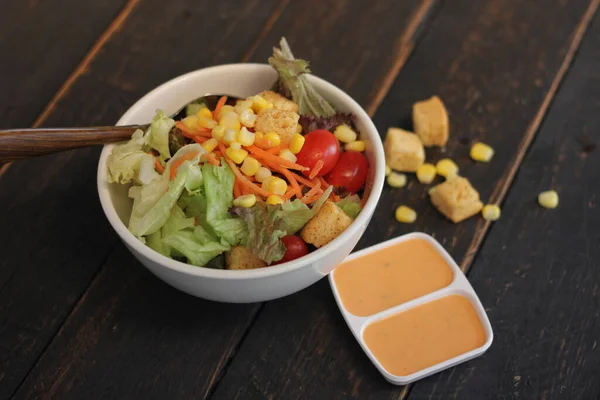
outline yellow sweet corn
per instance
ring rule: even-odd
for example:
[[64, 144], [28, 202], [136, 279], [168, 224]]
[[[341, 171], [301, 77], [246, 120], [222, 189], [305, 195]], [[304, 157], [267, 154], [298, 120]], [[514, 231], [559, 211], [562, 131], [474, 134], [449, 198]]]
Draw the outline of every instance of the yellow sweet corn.
[[256, 136], [254, 132], [249, 131], [246, 127], [242, 127], [237, 136], [238, 142], [242, 144], [244, 146], [250, 146], [254, 144]]
[[224, 126], [226, 128], [230, 128], [236, 130], [234, 131], [238, 131], [241, 129], [241, 125], [238, 114], [233, 111], [225, 113], [221, 112], [220, 115], [219, 120], [219, 124]]
[[453, 160], [447, 158], [441, 160], [437, 162], [436, 166], [436, 170], [437, 174], [446, 178], [449, 178], [458, 174], [459, 170], [458, 166], [456, 164]]
[[233, 142], [236, 141], [237, 135], [237, 131], [233, 129], [229, 128], [226, 128], [224, 132], [222, 139], [223, 142], [228, 145]]
[[279, 156], [280, 157], [290, 161], [294, 163], [297, 161], [297, 157], [295, 156], [293, 152], [288, 149], [285, 149], [280, 151]]
[[298, 134], [302, 133], [302, 131], [303, 129], [301, 124], [298, 124], [296, 129], [296, 133], [298, 133]]
[[270, 170], [266, 168], [261, 166], [261, 168], [260, 166], [255, 174], [255, 178], [257, 182], [261, 183], [265, 182], [268, 178], [272, 176], [272, 174]]
[[202, 146], [207, 152], [211, 152], [215, 150], [215, 149], [218, 145], [218, 141], [214, 138], [210, 138], [203, 143]]
[[239, 114], [239, 119], [241, 123], [243, 126], [252, 128], [255, 124], [257, 118], [252, 109], [248, 109], [243, 111], [243, 112]]
[[284, 202], [284, 201], [280, 196], [274, 195], [269, 195], [266, 200], [266, 203], [272, 205], [283, 204]]
[[430, 184], [434, 179], [436, 175], [436, 170], [435, 166], [429, 163], [425, 163], [418, 168], [416, 172], [417, 177], [419, 181], [420, 182], [426, 184]]
[[493, 156], [494, 152], [493, 148], [486, 144], [480, 142], [473, 145], [470, 150], [470, 156], [473, 160], [483, 162], [489, 162]]
[[293, 135], [291, 140], [289, 146], [290, 151], [294, 154], [298, 154], [301, 150], [305, 142], [305, 137], [298, 133], [297, 133]]
[[203, 116], [197, 117], [198, 119], [198, 125], [203, 128], [211, 129], [217, 126], [217, 122], [211, 118], [207, 118]]
[[259, 95], [256, 95], [251, 97], [252, 101], [252, 107], [253, 111], [257, 114], [261, 111], [273, 107], [273, 104], [267, 101], [266, 99]]
[[488, 204], [483, 207], [481, 212], [484, 219], [488, 221], [495, 221], [499, 219], [501, 215], [501, 211], [498, 205]]
[[193, 115], [192, 116], [188, 116], [183, 119], [182, 122], [187, 128], [192, 129], [194, 130], [198, 128], [198, 117]]
[[334, 136], [341, 142], [346, 143], [350, 143], [356, 141], [357, 137], [357, 134], [348, 126], [344, 124], [342, 124], [337, 127], [334, 132]]
[[222, 140], [224, 136], [225, 131], [225, 127], [221, 126], [222, 125], [218, 125], [212, 129], [212, 137], [218, 140]]
[[264, 138], [269, 148], [270, 147], [276, 147], [280, 145], [281, 143], [281, 137], [275, 132], [270, 132], [266, 134], [265, 133]]
[[240, 169], [246, 176], [254, 176], [258, 171], [261, 166], [260, 162], [254, 158], [249, 156], [244, 160], [244, 161]]
[[247, 151], [243, 149], [240, 149], [236, 150], [230, 147], [226, 149], [226, 156], [235, 163], [237, 164], [241, 164], [245, 159], [248, 155]]
[[551, 191], [545, 191], [539, 194], [538, 197], [538, 202], [542, 207], [550, 209], [553, 209], [557, 207], [559, 202], [559, 197], [557, 192], [553, 190], [549, 190]]
[[249, 109], [251, 109], [253, 103], [251, 99], [248, 99], [244, 100], [238, 100], [235, 107], [234, 108], [237, 113], [240, 114]]
[[230, 143], [230, 147], [235, 150], [238, 150], [242, 148], [241, 144], [238, 142], [235, 141]]
[[390, 173], [387, 178], [387, 182], [391, 187], [396, 188], [400, 188], [405, 186], [407, 182], [407, 178], [405, 174], [402, 174], [394, 172], [390, 172]]
[[235, 112], [235, 110], [233, 106], [229, 105], [225, 105], [221, 108], [219, 116], [220, 117], [227, 113], [231, 112]]
[[244, 195], [240, 196], [233, 200], [233, 205], [235, 206], [247, 208], [253, 207], [257, 200], [255, 195], [253, 194], [247, 194], [249, 195]]
[[345, 149], [347, 151], [354, 151], [361, 152], [365, 150], [365, 142], [361, 140], [357, 140], [350, 143], [346, 144]]
[[403, 223], [412, 223], [416, 221], [417, 216], [416, 212], [412, 209], [406, 206], [403, 205], [398, 207], [395, 211], [395, 217], [398, 222]]
[[213, 114], [208, 108], [204, 107], [202, 107], [196, 114], [197, 117], [199, 118], [203, 117], [206, 118], [213, 119]]
[[287, 190], [288, 186], [286, 182], [282, 179], [275, 176], [271, 176], [265, 180], [262, 184], [262, 188], [267, 191], [274, 194], [279, 195], [284, 195]]
[[392, 169], [388, 166], [386, 165], [385, 171], [385, 175], [386, 177], [390, 175], [392, 173]]

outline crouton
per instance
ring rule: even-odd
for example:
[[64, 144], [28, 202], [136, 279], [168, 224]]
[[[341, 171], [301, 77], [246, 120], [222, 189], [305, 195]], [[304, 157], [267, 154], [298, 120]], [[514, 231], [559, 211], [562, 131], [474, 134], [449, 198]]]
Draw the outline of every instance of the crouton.
[[449, 126], [448, 115], [445, 107], [439, 97], [434, 96], [429, 99], [424, 101], [418, 102], [413, 105], [413, 121], [414, 129], [424, 146], [429, 147], [434, 146], [438, 146], [442, 147], [446, 145], [449, 135]]
[[333, 201], [326, 201], [318, 212], [305, 226], [301, 232], [301, 236], [304, 241], [313, 245], [318, 248], [322, 247], [336, 238], [354, 221], [341, 209]]
[[260, 259], [246, 247], [242, 246], [234, 246], [229, 251], [225, 253], [226, 259], [226, 263], [227, 269], [234, 270], [241, 270], [261, 268], [266, 267], [266, 263]]
[[290, 100], [283, 96], [275, 92], [271, 91], [262, 91], [259, 95], [272, 104], [275, 109], [280, 110], [298, 112], [299, 106], [294, 101]]
[[424, 162], [425, 158], [425, 154], [423, 146], [418, 137], [414, 134], [398, 128], [389, 128], [386, 135], [384, 146], [387, 165], [391, 168], [398, 171], [415, 172]]
[[444, 215], [455, 223], [462, 221], [478, 213], [482, 209], [483, 204], [480, 200], [479, 194], [465, 177], [455, 176], [442, 183], [433, 187], [429, 192], [432, 204]]
[[274, 132], [280, 135], [283, 144], [289, 144], [293, 136], [297, 131], [299, 116], [296, 112], [292, 111], [280, 110], [272, 108], [263, 110], [258, 115], [255, 124], [255, 130], [264, 133]]

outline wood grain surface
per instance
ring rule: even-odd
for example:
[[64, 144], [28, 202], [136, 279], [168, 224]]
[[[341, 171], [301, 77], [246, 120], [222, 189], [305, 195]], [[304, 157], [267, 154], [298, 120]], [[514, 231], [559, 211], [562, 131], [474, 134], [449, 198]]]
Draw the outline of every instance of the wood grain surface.
[[[485, 356], [415, 384], [408, 399], [534, 399], [600, 399], [600, 383], [597, 378], [600, 365], [600, 273], [597, 260], [600, 255], [600, 215], [598, 211], [600, 172], [600, 84], [600, 14], [597, 14], [574, 63], [556, 96], [539, 132], [522, 165], [505, 203], [501, 220], [495, 223], [474, 263], [469, 279], [485, 305], [495, 331], [495, 341]], [[559, 207], [553, 211], [540, 208], [535, 199], [539, 192], [555, 188], [561, 197]]]
[[[409, 117], [412, 103], [438, 93], [450, 111], [451, 138], [446, 152], [428, 151], [428, 159], [435, 161], [446, 156], [454, 158], [461, 168], [461, 173], [470, 179], [486, 202], [498, 184], [507, 184], [506, 176], [512, 169], [519, 153], [527, 151], [522, 147], [522, 139], [532, 123], [547, 105], [545, 98], [559, 82], [565, 58], [578, 43], [575, 33], [586, 27], [596, 3], [574, 1], [551, 5], [543, 1], [523, 3], [505, 0], [484, 2], [458, 1], [444, 3], [376, 114], [374, 119], [381, 132], [393, 125], [410, 128]], [[215, 393], [215, 399], [278, 398], [396, 398], [406, 396], [407, 390], [390, 385], [380, 376], [356, 343], [338, 311], [326, 281], [322, 281], [309, 289], [292, 296], [266, 304]], [[364, 247], [415, 230], [432, 233], [460, 263], [471, 256], [473, 239], [485, 225], [480, 217], [455, 225], [443, 219], [429, 204], [425, 187], [411, 178], [408, 187], [402, 190], [386, 188], [378, 206], [378, 210], [358, 247]], [[468, 149], [475, 140], [487, 142], [497, 150], [493, 162], [487, 165], [475, 164], [468, 158]], [[393, 211], [400, 203], [416, 208], [419, 216], [415, 225], [400, 225], [393, 220]]]
[[[93, 234], [90, 246], [99, 241], [106, 245], [94, 250], [103, 253], [91, 256], [98, 264], [73, 261], [72, 266], [80, 269], [81, 278], [70, 281], [70, 291], [76, 295], [62, 297], [58, 284], [51, 288], [55, 297], [51, 309], [35, 302], [40, 315], [65, 315], [80, 298], [77, 306], [17, 393], [18, 398], [44, 397], [49, 393], [61, 397], [104, 397], [116, 392], [149, 397], [159, 396], [204, 397], [219, 379], [260, 306], [224, 306], [181, 295], [152, 277], [116, 243], [116, 235], [109, 231], [81, 232], [75, 226], [71, 233], [78, 237]], [[187, 1], [171, 2], [167, 12], [154, 1], [140, 1], [120, 28], [89, 63], [87, 72], [78, 76], [60, 98], [52, 106], [44, 124], [51, 125], [101, 124], [116, 120], [136, 99], [156, 85], [178, 74], [208, 65], [251, 59], [264, 62], [264, 56], [252, 56], [248, 49], [271, 49], [282, 35], [288, 37], [296, 53], [303, 57], [311, 48], [302, 42], [314, 43], [325, 32], [357, 37], [366, 33], [355, 26], [365, 20], [372, 25], [382, 20], [383, 12], [369, 14], [366, 0], [355, 13], [329, 13], [331, 28], [325, 26], [320, 30], [297, 31], [312, 20], [310, 13], [304, 13], [305, 22], [292, 29], [287, 24], [277, 25], [278, 18], [288, 18], [298, 11], [286, 2], [246, 2], [242, 13], [232, 2], [198, 6]], [[198, 310], [197, 319], [213, 319], [217, 313], [230, 313], [230, 319], [217, 329], [207, 329], [201, 341], [194, 335], [160, 343], [165, 350], [151, 363], [148, 358], [149, 348], [140, 345], [142, 333], [136, 321], [129, 319], [131, 314], [119, 314], [121, 309], [129, 309], [140, 304], [142, 292], [153, 298], [154, 304], [169, 309]], [[404, 35], [406, 45], [415, 45], [408, 37], [415, 38], [415, 20], [429, 16], [422, 7], [433, 7], [435, 3], [415, 1], [398, 4], [390, 1], [386, 3], [399, 17], [386, 22], [374, 37], [352, 47], [352, 52], [338, 53], [337, 62], [344, 71], [334, 83], [350, 88], [367, 86], [369, 90], [360, 89], [366, 98], [381, 77], [390, 73], [374, 55], [365, 60], [363, 68], [378, 64], [380, 76], [372, 76], [369, 81], [346, 78], [356, 71], [352, 59], [363, 50], [367, 51], [388, 35]], [[97, 150], [86, 150], [39, 158], [37, 166], [52, 166], [70, 158], [81, 177], [87, 177], [85, 192], [94, 193]], [[190, 373], [181, 375], [178, 368], [166, 368], [175, 353], [184, 354], [186, 347], [195, 359], [203, 359], [202, 363], [190, 362]], [[17, 162], [5, 175], [0, 183], [23, 176], [34, 176], [33, 164]], [[123, 355], [109, 352], [112, 326], [99, 318], [119, 322]], [[98, 296], [116, 298], [114, 316], [105, 315], [102, 302], [87, 303]], [[65, 257], [69, 255], [64, 246], [68, 239], [50, 236], [53, 232], [49, 229], [44, 231], [49, 246], [59, 241]], [[99, 205], [94, 200], [85, 200], [101, 226], [106, 226]], [[27, 293], [16, 286], [10, 292], [9, 300], [14, 304]], [[334, 50], [334, 42], [320, 48], [314, 58], [320, 59]], [[62, 284], [71, 278], [56, 267], [54, 280]], [[147, 384], [122, 372], [131, 369], [139, 370], [138, 377], [147, 376]], [[68, 191], [70, 205], [81, 201], [79, 192]], [[29, 192], [23, 192], [21, 200], [44, 203]], [[84, 323], [99, 328], [87, 330], [86, 343], [80, 343]], [[130, 281], [140, 282], [140, 292], [125, 290]], [[207, 42], [206, 38], [226, 24], [231, 27]], [[149, 306], [139, 310], [152, 318], [156, 310]], [[272, 29], [277, 29], [274, 42], [264, 43]], [[161, 338], [154, 330], [147, 338], [149, 344]], [[200, 43], [208, 46], [190, 57], [189, 48], [197, 49]], [[133, 262], [133, 267], [116, 274], [114, 264], [121, 268]], [[398, 68], [398, 60], [390, 56], [388, 68]], [[60, 168], [56, 170], [68, 183], [72, 178]], [[86, 286], [98, 271], [102, 271], [83, 296]], [[218, 17], [205, 22], [202, 17], [210, 12]], [[41, 175], [40, 180], [51, 188], [52, 180]], [[32, 278], [26, 283], [33, 287], [41, 284]], [[95, 370], [98, 365], [111, 365], [112, 369]], [[27, 279], [17, 270], [12, 273], [21, 280]], [[13, 306], [12, 315], [20, 315], [19, 307]], [[14, 338], [1, 339], [8, 346]], [[63, 317], [51, 327], [57, 330]], [[399, 43], [390, 43], [395, 52]], [[64, 349], [84, 349], [75, 353]], [[149, 326], [160, 326], [159, 319]], [[148, 63], [158, 56], [160, 62]], [[147, 26], [155, 26], [156, 30], [148, 31]], [[36, 260], [34, 268], [43, 268]], [[14, 334], [21, 333], [17, 326]], [[316, 9], [319, 1], [311, 5]]]

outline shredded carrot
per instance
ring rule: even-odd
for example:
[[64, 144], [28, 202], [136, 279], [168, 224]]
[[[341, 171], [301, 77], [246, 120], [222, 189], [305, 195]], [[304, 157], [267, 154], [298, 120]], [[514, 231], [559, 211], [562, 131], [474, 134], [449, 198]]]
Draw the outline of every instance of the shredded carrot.
[[220, 112], [223, 107], [227, 101], [227, 96], [222, 96], [218, 101], [214, 111], [213, 112], [213, 116], [214, 120], [218, 121]]
[[236, 179], [234, 182], [233, 188], [233, 192], [234, 198], [237, 198], [241, 196], [241, 191], [239, 181]]
[[233, 171], [240, 184], [248, 190], [263, 197], [267, 197], [272, 194], [268, 192], [255, 184], [247, 180], [244, 175], [243, 175], [235, 164], [230, 160], [226, 158], [225, 160]]
[[158, 159], [155, 158], [154, 164], [156, 169], [158, 173], [162, 174], [164, 172], [164, 168], [161, 163], [160, 163]]
[[321, 190], [320, 186], [320, 182], [317, 182], [317, 184], [307, 192], [304, 196], [304, 198], [309, 198], [318, 194], [322, 194], [323, 191]]
[[300, 187], [297, 181], [292, 173], [288, 170], [284, 168], [277, 168], [276, 171], [277, 172], [281, 173], [289, 182], [297, 197], [300, 198], [302, 197], [302, 192]]
[[335, 202], [337, 202], [341, 200], [340, 196], [332, 192], [330, 195], [330, 199]]
[[330, 186], [322, 176], [317, 178], [320, 180], [318, 181], [320, 181], [323, 188], [323, 189], [327, 189]]
[[197, 135], [198, 136], [193, 136], [192, 139], [193, 140], [197, 143], [202, 144], [209, 139], [206, 137], [201, 136]]
[[310, 180], [311, 179], [315, 178], [324, 165], [324, 161], [322, 160], [318, 160], [312, 170], [309, 175]]
[[199, 152], [191, 152], [181, 156], [180, 158], [173, 162], [171, 166], [170, 173], [170, 180], [172, 180], [176, 177], [177, 170], [179, 167], [184, 161], [191, 160], [197, 156]]
[[321, 196], [321, 194], [318, 194], [309, 198], [308, 198], [305, 197], [300, 200], [305, 204], [309, 204], [314, 202], [318, 200]]
[[216, 166], [220, 166], [220, 162], [218, 158], [217, 158], [213, 155], [209, 153], [205, 153], [200, 157], [203, 159], [204, 159], [211, 164]]
[[251, 190], [246, 187], [242, 185], [240, 185], [242, 195], [254, 194]]
[[210, 129], [206, 128], [199, 128], [196, 130], [191, 129], [186, 126], [180, 121], [176, 121], [175, 126], [182, 131], [183, 136], [191, 139], [195, 139], [196, 136], [200, 136], [208, 138], [212, 137], [212, 132]]
[[285, 167], [289, 169], [304, 171], [308, 170], [308, 168], [292, 162], [286, 159], [274, 155], [253, 145], [244, 148], [251, 153], [271, 163]]
[[296, 193], [293, 187], [290, 187], [286, 192], [283, 197], [286, 200], [290, 200]]
[[275, 147], [265, 150], [267, 152], [274, 155], [278, 155], [281, 150], [281, 148], [282, 147], [278, 146], [276, 147]]

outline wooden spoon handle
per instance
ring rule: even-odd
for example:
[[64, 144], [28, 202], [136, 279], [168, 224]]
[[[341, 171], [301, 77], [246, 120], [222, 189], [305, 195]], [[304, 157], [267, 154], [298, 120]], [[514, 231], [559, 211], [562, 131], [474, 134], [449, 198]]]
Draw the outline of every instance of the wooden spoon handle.
[[101, 144], [116, 142], [130, 139], [134, 131], [139, 128], [145, 130], [148, 125], [140, 126], [115, 126], [80, 128], [23, 129], [7, 130], [0, 131], [0, 163], [47, 154], [54, 152]]

